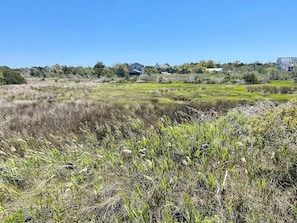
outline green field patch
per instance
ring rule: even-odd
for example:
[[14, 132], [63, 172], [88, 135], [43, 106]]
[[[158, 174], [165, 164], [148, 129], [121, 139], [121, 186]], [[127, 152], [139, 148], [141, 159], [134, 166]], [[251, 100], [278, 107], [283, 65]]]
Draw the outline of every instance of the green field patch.
[[49, 86], [41, 89], [41, 92], [46, 93], [51, 93], [54, 101], [61, 101], [73, 99], [89, 99], [97, 101], [101, 101], [107, 103], [119, 103], [136, 104], [140, 102], [156, 104], [157, 103], [182, 103], [202, 101], [205, 102], [214, 102], [218, 100], [227, 100], [238, 101], [242, 100], [253, 101], [268, 99], [275, 101], [287, 101], [295, 98], [296, 85], [290, 81], [273, 81], [268, 84], [247, 85], [213, 84], [201, 84], [176, 82], [170, 83], [159, 83], [155, 82], [149, 83], [114, 83], [106, 84], [98, 83], [98, 85], [82, 87], [76, 89], [75, 86], [69, 87], [66, 84]]

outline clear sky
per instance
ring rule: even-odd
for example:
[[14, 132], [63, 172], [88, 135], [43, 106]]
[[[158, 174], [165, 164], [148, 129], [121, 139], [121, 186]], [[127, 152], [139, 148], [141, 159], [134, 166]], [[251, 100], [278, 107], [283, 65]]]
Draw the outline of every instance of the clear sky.
[[172, 65], [211, 59], [217, 62], [225, 63], [237, 60], [246, 63], [258, 61], [263, 62], [275, 62], [278, 56], [297, 56], [297, 0], [291, 0], [165, 0], [0, 0], [0, 7], [0, 64], [15, 68], [22, 67], [41, 66], [58, 64], [72, 66], [93, 66], [97, 61], [101, 61], [106, 65], [111, 66], [116, 63], [125, 63], [139, 62], [145, 65], [154, 65], [158, 63], [168, 63]]

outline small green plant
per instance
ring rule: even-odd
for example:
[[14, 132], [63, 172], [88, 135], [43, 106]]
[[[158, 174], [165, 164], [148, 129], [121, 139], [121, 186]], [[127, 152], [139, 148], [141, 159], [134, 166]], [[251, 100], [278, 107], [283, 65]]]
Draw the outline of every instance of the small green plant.
[[10, 214], [6, 217], [5, 216], [4, 223], [24, 223], [25, 221], [24, 213], [22, 209], [17, 209], [14, 213]]
[[190, 196], [189, 194], [185, 194], [185, 196], [184, 200], [187, 210], [188, 216], [187, 220], [189, 221], [187, 222], [196, 222], [198, 223], [200, 220], [200, 216], [198, 212], [193, 205], [191, 201]]
[[149, 210], [146, 204], [144, 203], [141, 210], [139, 210], [139, 212], [140, 222], [146, 223], [148, 220]]
[[126, 212], [127, 210], [128, 216], [130, 221], [133, 222], [134, 219], [137, 218], [137, 215], [134, 209], [132, 208], [131, 203], [131, 198], [125, 197], [124, 200], [125, 206]]

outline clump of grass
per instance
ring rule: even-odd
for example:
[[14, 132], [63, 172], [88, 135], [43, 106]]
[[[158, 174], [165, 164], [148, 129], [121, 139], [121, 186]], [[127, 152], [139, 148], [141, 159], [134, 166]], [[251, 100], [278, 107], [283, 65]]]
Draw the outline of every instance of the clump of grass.
[[260, 86], [247, 86], [247, 90], [250, 92], [260, 92], [272, 94], [292, 94], [296, 89], [294, 87], [284, 86], [279, 87], [279, 88], [275, 86], [268, 86], [266, 85], [262, 86], [258, 85]]

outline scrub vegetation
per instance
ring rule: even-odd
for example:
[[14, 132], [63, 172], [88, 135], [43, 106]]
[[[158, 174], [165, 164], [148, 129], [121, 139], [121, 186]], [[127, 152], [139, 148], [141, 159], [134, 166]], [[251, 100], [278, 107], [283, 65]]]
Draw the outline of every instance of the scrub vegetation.
[[[114, 78], [84, 79], [28, 78], [28, 83], [24, 85], [0, 85], [0, 222], [7, 222], [200, 222], [204, 223], [237, 222], [297, 222], [296, 171], [297, 161], [296, 134], [297, 120], [296, 84], [289, 80], [271, 80], [260, 84], [260, 77], [256, 75], [257, 83], [232, 84], [225, 81], [225, 74], [211, 75], [202, 74], [198, 79], [194, 73], [181, 80], [179, 75], [154, 75], [132, 78]], [[98, 65], [96, 70], [104, 69]]]

